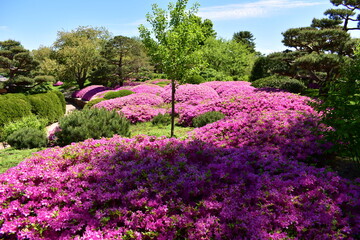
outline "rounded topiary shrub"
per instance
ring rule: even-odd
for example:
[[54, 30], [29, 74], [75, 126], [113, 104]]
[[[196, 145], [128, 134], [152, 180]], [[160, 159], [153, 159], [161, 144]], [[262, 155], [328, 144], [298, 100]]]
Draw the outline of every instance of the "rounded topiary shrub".
[[169, 125], [171, 122], [171, 115], [167, 113], [166, 114], [162, 114], [160, 113], [154, 117], [151, 122], [152, 122], [153, 125]]
[[102, 98], [96, 98], [98, 99], [94, 99], [86, 103], [83, 109], [89, 109], [96, 104], [107, 99]]
[[21, 117], [32, 115], [31, 111], [32, 107], [25, 95], [21, 94], [6, 94], [0, 96], [0, 128], [2, 128], [6, 123], [14, 121], [23, 118]]
[[28, 149], [32, 148], [45, 147], [47, 144], [47, 138], [45, 130], [35, 129], [34, 129], [30, 127], [25, 127], [27, 128], [23, 128], [19, 129], [7, 136], [6, 141], [9, 144], [14, 148], [19, 149]]
[[116, 98], [121, 97], [127, 96], [133, 94], [134, 92], [130, 90], [124, 89], [122, 90], [121, 90], [113, 92], [107, 92], [104, 96], [103, 98], [107, 100]]
[[57, 143], [62, 146], [67, 145], [73, 142], [77, 142], [85, 140], [90, 138], [97, 139], [104, 137], [111, 137], [115, 134], [121, 135], [126, 137], [130, 135], [129, 130], [129, 126], [130, 124], [126, 118], [120, 115], [114, 111], [110, 111], [103, 109], [91, 108], [93, 109], [87, 109], [80, 111], [75, 111], [68, 115], [60, 119], [59, 124], [61, 131], [55, 133], [55, 136], [58, 138]]
[[66, 112], [66, 101], [63, 93], [59, 91], [50, 91], [56, 94], [59, 99], [61, 103], [62, 108], [64, 115]]
[[211, 111], [202, 114], [194, 118], [193, 118], [192, 122], [194, 127], [201, 127], [206, 125], [207, 124], [215, 122], [224, 118], [226, 116], [222, 113], [217, 111]]
[[32, 112], [40, 118], [47, 119], [49, 123], [56, 122], [59, 118], [63, 116], [65, 112], [64, 111], [63, 103], [55, 92], [47, 92], [49, 93], [44, 93], [32, 95], [29, 95], [28, 97], [32, 106]]
[[306, 88], [305, 84], [302, 82], [296, 79], [284, 76], [273, 75], [271, 76], [259, 79], [255, 81], [251, 84], [253, 87], [260, 88], [275, 88], [288, 91], [292, 93], [303, 93]]

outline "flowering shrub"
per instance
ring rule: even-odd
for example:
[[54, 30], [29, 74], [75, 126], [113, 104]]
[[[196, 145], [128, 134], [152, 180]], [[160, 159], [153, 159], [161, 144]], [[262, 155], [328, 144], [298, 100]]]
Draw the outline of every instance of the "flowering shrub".
[[108, 88], [101, 85], [91, 85], [73, 93], [72, 97], [75, 98], [80, 98], [85, 101], [87, 101], [91, 100], [92, 97], [96, 94], [103, 91], [108, 90]]
[[108, 110], [112, 110], [116, 109], [119, 110], [125, 106], [128, 105], [151, 105], [153, 106], [163, 104], [164, 102], [162, 98], [153, 94], [145, 93], [135, 93], [137, 94], [132, 94], [124, 97], [107, 100], [94, 105], [95, 108], [104, 108]]
[[57, 82], [52, 85], [54, 86], [60, 86], [64, 84], [62, 81], [57, 81]]
[[146, 81], [147, 83], [156, 84], [161, 83], [165, 83], [166, 82], [170, 84], [171, 82], [171, 80], [167, 79], [157, 79], [153, 80], [150, 80]]
[[[215, 90], [210, 87], [203, 85], [183, 84], [185, 85], [181, 85], [177, 86], [175, 97], [175, 102], [199, 101], [207, 99], [218, 99], [219, 97]], [[164, 87], [164, 91], [160, 95], [164, 100], [167, 103], [171, 102], [171, 85], [169, 85]]]
[[149, 93], [157, 95], [160, 95], [164, 90], [163, 88], [157, 85], [153, 84], [142, 84], [131, 88], [131, 92], [132, 91], [136, 93]]
[[202, 83], [199, 85], [208, 86], [212, 88], [221, 96], [226, 96], [224, 92], [223, 94], [224, 90], [226, 92], [230, 90], [231, 93], [233, 88], [238, 90], [238, 92], [245, 91], [251, 91], [255, 89], [254, 87], [250, 86], [251, 84], [250, 82], [242, 81], [210, 81], [212, 82], [208, 82]]
[[360, 187], [349, 183], [331, 172], [288, 160], [262, 146], [255, 150], [247, 146], [240, 149], [230, 149], [216, 148], [203, 142], [166, 139], [140, 136], [134, 139], [115, 137], [110, 139], [90, 140], [62, 148], [50, 148], [36, 154], [0, 176], [0, 238], [11, 239], [175, 239], [180, 237], [186, 239], [233, 239], [237, 237], [244, 239], [352, 239], [360, 233], [359, 225]]
[[300, 96], [284, 92], [271, 92], [256, 91], [249, 93], [251, 92], [240, 93], [235, 96], [219, 99], [202, 104], [193, 104], [186, 106], [178, 106], [179, 112], [180, 114], [179, 123], [185, 126], [192, 126], [192, 119], [197, 116], [206, 112], [213, 111], [217, 111], [221, 112], [227, 116], [234, 116], [240, 112], [260, 112], [266, 110], [278, 111], [287, 110], [294, 110], [316, 115], [316, 111], [310, 106], [307, 103], [312, 100], [307, 97]]
[[151, 119], [159, 114], [165, 114], [167, 109], [155, 108], [153, 106], [147, 105], [128, 105], [126, 106], [125, 106], [120, 110], [128, 120], [132, 123], [143, 122], [150, 121]]

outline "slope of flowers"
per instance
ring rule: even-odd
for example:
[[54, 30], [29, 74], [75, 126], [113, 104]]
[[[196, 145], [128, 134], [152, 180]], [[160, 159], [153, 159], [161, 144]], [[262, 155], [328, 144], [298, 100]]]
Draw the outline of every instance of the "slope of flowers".
[[7, 239], [174, 239], [181, 237], [185, 239], [353, 239], [360, 231], [359, 207], [360, 187], [350, 184], [333, 173], [288, 160], [266, 148], [260, 146], [256, 149], [245, 147], [234, 149], [217, 148], [198, 141], [186, 141], [174, 139], [157, 139], [150, 137], [138, 137], [134, 140], [117, 137], [110, 139], [90, 140], [62, 148], [46, 149], [0, 176], [0, 238]]
[[[176, 90], [175, 101], [178, 102], [196, 101], [200, 101], [208, 99], [217, 99], [220, 97], [219, 96], [215, 90], [211, 87], [203, 85], [185, 84], [183, 85], [179, 85]], [[164, 91], [160, 95], [164, 100], [167, 103], [171, 102], [171, 85], [169, 85], [164, 87]]]
[[85, 101], [89, 101], [95, 94], [102, 92], [109, 89], [110, 88], [105, 87], [101, 85], [92, 85], [88, 87], [86, 87], [78, 91], [75, 91], [72, 96], [74, 98], [80, 98]]
[[158, 108], [154, 108], [153, 106], [149, 105], [128, 105], [123, 107], [120, 111], [131, 123], [144, 122], [152, 120], [152, 118], [161, 113], [161, 114], [165, 114], [166, 113], [166, 109]]
[[150, 94], [160, 95], [164, 90], [163, 88], [157, 85], [153, 84], [143, 84], [135, 86], [130, 89], [128, 89], [136, 93], [152, 93]]
[[180, 116], [179, 123], [186, 126], [190, 126], [194, 117], [203, 113], [211, 111], [219, 111], [228, 116], [234, 116], [239, 113], [244, 112], [252, 113], [264, 111], [264, 110], [271, 111], [293, 110], [317, 115], [316, 114], [315, 110], [307, 104], [312, 99], [306, 97], [284, 92], [271, 92], [255, 91], [251, 92], [248, 91], [240, 93], [234, 96], [220, 98], [216, 100], [201, 104], [191, 104], [187, 107], [179, 106], [179, 110]]
[[124, 97], [112, 99], [100, 102], [93, 106], [93, 107], [98, 108], [105, 108], [108, 110], [119, 110], [125, 106], [128, 105], [151, 105], [153, 106], [163, 104], [164, 102], [162, 98], [153, 94], [147, 93], [135, 93], [137, 94], [132, 94]]

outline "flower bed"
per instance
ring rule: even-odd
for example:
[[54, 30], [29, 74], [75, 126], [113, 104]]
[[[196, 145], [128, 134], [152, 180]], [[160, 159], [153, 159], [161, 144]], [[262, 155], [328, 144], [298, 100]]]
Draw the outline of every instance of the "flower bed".
[[110, 88], [105, 87], [101, 85], [93, 85], [86, 87], [78, 91], [75, 91], [72, 95], [73, 98], [81, 98], [81, 100], [88, 101], [96, 94], [100, 92], [102, 92], [109, 89]]
[[[209, 99], [218, 99], [219, 97], [215, 90], [210, 87], [204, 85], [184, 84], [185, 85], [181, 85], [177, 86], [175, 97], [175, 101], [177, 102], [198, 101]], [[171, 101], [171, 85], [169, 85], [164, 87], [164, 91], [159, 95], [163, 98], [166, 103], [170, 103]]]
[[218, 148], [198, 141], [184, 141], [176, 139], [157, 139], [150, 137], [138, 137], [134, 139], [116, 137], [109, 139], [91, 140], [61, 148], [48, 149], [38, 153], [0, 176], [0, 238], [11, 239], [173, 239], [180, 237], [187, 239], [233, 239], [240, 236], [244, 239], [351, 239], [360, 234], [359, 223], [360, 190], [358, 186], [350, 184], [333, 173], [290, 160], [262, 146], [231, 149]]
[[157, 95], [160, 95], [164, 90], [163, 88], [157, 85], [153, 84], [142, 84], [131, 88], [130, 90], [136, 93], [149, 93]]
[[159, 114], [165, 114], [167, 109], [155, 108], [153, 106], [147, 105], [127, 105], [129, 106], [124, 106], [120, 111], [131, 123], [144, 122], [149, 121], [154, 117]]
[[153, 106], [163, 104], [164, 102], [162, 98], [153, 94], [147, 93], [135, 93], [137, 94], [132, 94], [124, 97], [112, 99], [100, 102], [92, 107], [101, 108], [105, 108], [108, 110], [119, 110], [125, 106], [128, 105], [151, 105]]

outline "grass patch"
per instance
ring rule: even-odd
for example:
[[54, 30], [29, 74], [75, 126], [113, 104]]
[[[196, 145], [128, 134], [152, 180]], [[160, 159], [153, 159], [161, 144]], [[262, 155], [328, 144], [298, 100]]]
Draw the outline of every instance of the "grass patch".
[[[159, 125], [154, 125], [150, 122], [146, 122], [142, 123], [139, 123], [130, 125], [131, 138], [132, 137], [137, 135], [144, 134], [150, 136], [154, 136], [158, 137], [163, 136], [170, 137], [171, 126], [170, 124], [165, 126]], [[187, 135], [187, 133], [195, 128], [190, 127], [187, 127], [175, 126], [175, 131], [174, 131], [176, 139], [177, 138], [185, 138]]]
[[17, 165], [26, 158], [32, 156], [32, 153], [37, 152], [45, 148], [39, 148], [29, 149], [19, 150], [11, 148], [8, 148], [0, 150], [0, 173], [3, 173], [8, 169]]

